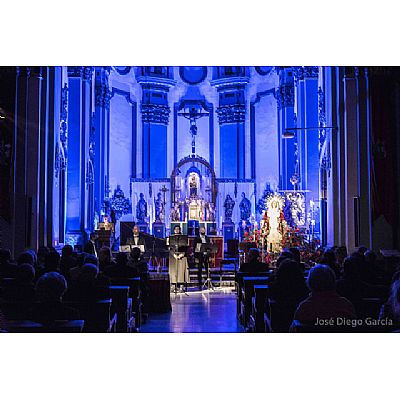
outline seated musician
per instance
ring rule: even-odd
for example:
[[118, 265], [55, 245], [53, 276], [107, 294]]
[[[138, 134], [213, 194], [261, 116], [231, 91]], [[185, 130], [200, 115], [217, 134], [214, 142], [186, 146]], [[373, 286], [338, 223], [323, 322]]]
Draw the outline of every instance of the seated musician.
[[199, 231], [199, 236], [195, 238], [194, 243], [194, 251], [195, 259], [197, 260], [198, 264], [198, 281], [200, 289], [202, 286], [202, 274], [203, 266], [207, 275], [208, 273], [208, 266], [207, 257], [208, 257], [207, 253], [206, 253], [199, 251], [201, 247], [202, 244], [209, 244], [210, 242], [210, 238], [206, 235], [206, 231], [204, 227], [201, 227]]
[[[175, 288], [177, 289], [177, 286], [180, 285], [182, 290], [184, 289], [184, 285], [189, 282], [189, 272], [187, 259], [186, 252], [180, 252], [175, 250], [171, 248], [169, 259], [169, 270], [170, 280], [171, 284], [175, 284]], [[178, 236], [182, 235], [180, 225], [174, 225], [174, 234], [171, 236]], [[167, 246], [173, 245], [169, 237], [166, 242]]]
[[132, 230], [133, 236], [133, 237], [127, 239], [127, 244], [134, 246], [143, 246], [142, 251], [143, 252], [145, 252], [146, 248], [145, 247], [145, 240], [143, 236], [140, 232], [140, 230], [139, 226], [135, 225]]
[[98, 229], [100, 229], [111, 230], [113, 234], [115, 232], [115, 228], [114, 223], [110, 222], [109, 219], [108, 215], [104, 215], [103, 220], [103, 222], [99, 223]]

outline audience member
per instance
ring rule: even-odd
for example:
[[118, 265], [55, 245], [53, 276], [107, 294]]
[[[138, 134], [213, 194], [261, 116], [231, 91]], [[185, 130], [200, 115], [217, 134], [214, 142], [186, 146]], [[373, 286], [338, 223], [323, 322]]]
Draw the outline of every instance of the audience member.
[[311, 292], [310, 296], [300, 304], [295, 313], [294, 319], [306, 324], [315, 324], [318, 319], [327, 319], [340, 317], [349, 318], [355, 318], [356, 316], [354, 307], [350, 301], [340, 296], [335, 289], [335, 273], [331, 268], [325, 265], [318, 264], [311, 268], [309, 274], [307, 284]]
[[343, 270], [343, 277], [337, 283], [337, 290], [340, 295], [346, 298], [354, 304], [359, 303], [363, 297], [373, 297], [386, 298], [388, 294], [386, 286], [376, 285], [372, 285], [362, 281], [361, 277], [361, 273], [364, 263], [360, 255], [353, 255], [344, 259]]
[[31, 320], [43, 323], [50, 323], [56, 320], [70, 320], [79, 319], [79, 312], [75, 309], [67, 306], [62, 303], [63, 296], [67, 289], [67, 283], [64, 277], [57, 272], [48, 272], [41, 276], [36, 283], [36, 292], [38, 301], [31, 310]]
[[109, 283], [109, 279], [100, 275], [97, 265], [88, 263], [87, 263], [82, 266], [78, 267], [77, 273], [74, 280], [70, 281], [69, 287], [65, 296], [65, 299], [71, 301], [95, 301], [110, 298]]
[[392, 323], [391, 330], [396, 330], [400, 329], [400, 272], [396, 278], [391, 285], [391, 289], [390, 296], [386, 303], [382, 307], [380, 311], [379, 319], [382, 320], [388, 318]]
[[269, 285], [270, 300], [274, 301], [270, 302], [271, 316], [271, 324], [273, 332], [288, 332], [290, 326], [293, 319], [294, 313], [300, 302], [307, 298], [309, 291], [304, 278], [304, 274], [298, 263], [294, 259], [286, 258], [280, 265], [276, 272], [274, 280]]
[[60, 270], [62, 274], [66, 277], [68, 277], [69, 271], [76, 266], [77, 262], [76, 258], [74, 257], [73, 248], [71, 245], [65, 245], [62, 249], [60, 263]]
[[11, 252], [8, 250], [4, 249], [0, 249], [0, 279], [3, 278], [14, 278], [16, 273], [16, 270], [17, 266], [13, 263], [11, 261]]
[[260, 261], [260, 253], [258, 249], [256, 248], [251, 248], [248, 253], [248, 261], [240, 266], [240, 272], [254, 273], [263, 272], [268, 272], [269, 270], [268, 264], [265, 263]]
[[31, 302], [35, 301], [35, 287], [34, 285], [35, 271], [32, 265], [28, 264], [20, 264], [16, 269], [15, 279], [7, 285], [3, 287], [3, 291], [2, 298], [8, 301]]
[[340, 266], [337, 262], [335, 250], [332, 248], [326, 248], [319, 262], [321, 264], [329, 266], [334, 272], [337, 280], [340, 278]]
[[137, 269], [132, 267], [128, 263], [128, 258], [126, 253], [118, 253], [116, 257], [116, 264], [112, 265], [105, 269], [104, 274], [110, 278], [114, 279], [115, 278], [129, 278], [138, 277], [139, 273]]
[[99, 267], [100, 271], [104, 272], [105, 269], [111, 266], [115, 265], [115, 263], [112, 257], [111, 249], [108, 247], [102, 247], [99, 251], [99, 257], [98, 262], [99, 260]]

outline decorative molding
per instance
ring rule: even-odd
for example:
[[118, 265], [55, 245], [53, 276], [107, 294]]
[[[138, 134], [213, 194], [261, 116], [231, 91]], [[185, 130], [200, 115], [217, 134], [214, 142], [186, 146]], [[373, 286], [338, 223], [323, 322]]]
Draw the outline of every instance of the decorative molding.
[[170, 182], [170, 178], [131, 178], [130, 181], [132, 183], [145, 183], [150, 182], [157, 183], [164, 183], [162, 182], [168, 183]]
[[[318, 90], [318, 115], [319, 127], [324, 128], [326, 125], [326, 121], [325, 100], [325, 94], [321, 87], [319, 87]], [[321, 153], [322, 146], [326, 139], [326, 130], [324, 129], [320, 129], [319, 132], [319, 149]]]
[[277, 101], [277, 104], [278, 110], [288, 107], [294, 107], [294, 84], [288, 84], [284, 85], [280, 85], [275, 91], [275, 97]]
[[233, 104], [231, 105], [227, 105], [219, 106], [216, 110], [220, 124], [231, 123], [236, 123], [245, 122], [246, 109], [245, 105], [241, 104]]
[[108, 110], [110, 107], [110, 100], [112, 96], [109, 90], [108, 83], [102, 82], [100, 82], [95, 84], [95, 102], [96, 106], [105, 108]]
[[71, 78], [80, 78], [85, 81], [91, 81], [94, 68], [95, 67], [93, 67], [73, 66], [75, 67], [68, 67], [68, 77]]
[[126, 91], [116, 88], [113, 87], [111, 92], [110, 95], [110, 100], [116, 94], [120, 95], [125, 97], [126, 101], [131, 105], [133, 106], [135, 103], [136, 102], [132, 100], [130, 96], [130, 92]]
[[231, 89], [233, 89], [232, 86], [236, 89], [244, 89], [245, 85], [250, 82], [250, 78], [245, 76], [238, 76], [234, 77], [227, 77], [211, 80], [210, 83], [211, 86], [215, 86], [218, 90]]
[[60, 116], [60, 140], [64, 149], [64, 153], [66, 157], [67, 156], [67, 152], [68, 128], [67, 122], [68, 118], [68, 105], [69, 89], [67, 84], [65, 83], [63, 88], [61, 89], [61, 93]]
[[141, 103], [142, 122], [153, 123], [160, 123], [166, 125], [168, 125], [169, 120], [170, 108], [168, 105], [162, 104], [145, 104]]
[[208, 71], [208, 69], [206, 66], [198, 67], [198, 68], [201, 68], [201, 76], [195, 79], [189, 77], [190, 72], [190, 68], [197, 68], [197, 67], [181, 67], [183, 66], [179, 67], [179, 74], [182, 80], [186, 83], [192, 85], [200, 84], [201, 83], [206, 79]]
[[249, 178], [244, 179], [226, 178], [218, 178], [217, 177], [216, 182], [221, 183], [255, 183], [255, 180], [253, 179], [247, 179]]
[[293, 67], [294, 77], [296, 81], [305, 79], [310, 78], [318, 78], [319, 71], [319, 67], [317, 66], [306, 66], [302, 67]]

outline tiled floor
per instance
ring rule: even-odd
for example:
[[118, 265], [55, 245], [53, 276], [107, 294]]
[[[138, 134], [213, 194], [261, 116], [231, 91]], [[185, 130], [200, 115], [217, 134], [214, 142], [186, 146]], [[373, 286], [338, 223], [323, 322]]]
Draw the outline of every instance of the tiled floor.
[[212, 292], [204, 291], [202, 292], [189, 292], [189, 297], [183, 294], [171, 295], [172, 312], [163, 314], [154, 314], [150, 315], [148, 321], [140, 327], [140, 332], [162, 333], [171, 332], [244, 332], [236, 317], [236, 297], [234, 293], [218, 291]]

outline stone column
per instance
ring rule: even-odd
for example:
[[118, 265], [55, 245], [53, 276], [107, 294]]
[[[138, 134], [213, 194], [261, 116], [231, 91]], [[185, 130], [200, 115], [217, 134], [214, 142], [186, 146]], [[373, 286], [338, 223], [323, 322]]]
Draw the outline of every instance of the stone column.
[[69, 127], [68, 150], [67, 187], [67, 197], [66, 242], [72, 245], [77, 244], [83, 244], [89, 231], [88, 204], [88, 191], [86, 179], [88, 174], [89, 168], [90, 156], [89, 149], [90, 145], [91, 119], [92, 74], [93, 72], [93, 67], [68, 67], [69, 105], [68, 123]]
[[12, 222], [13, 232], [13, 249], [14, 255], [18, 255], [27, 247], [37, 248], [39, 244], [39, 168], [41, 117], [42, 67], [22, 67], [17, 69], [16, 84], [15, 135], [14, 140], [14, 181], [13, 218]]
[[294, 96], [294, 83], [293, 70], [291, 67], [287, 68], [281, 67], [278, 69], [279, 79], [279, 86], [275, 91], [275, 97], [277, 101], [278, 116], [279, 154], [279, 188], [282, 190], [292, 190], [293, 186], [290, 180], [295, 171], [295, 141], [283, 138], [283, 134], [289, 127], [295, 127]]
[[104, 198], [108, 196], [106, 185], [109, 174], [109, 163], [110, 151], [109, 146], [110, 124], [110, 99], [111, 97], [108, 80], [110, 71], [109, 68], [101, 67], [95, 67], [95, 111], [93, 123], [94, 135], [94, 140], [91, 151], [94, 158], [95, 180], [94, 184], [95, 210], [100, 216]]

